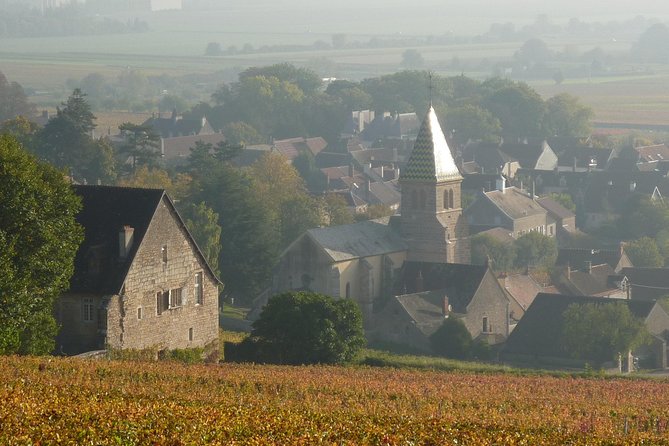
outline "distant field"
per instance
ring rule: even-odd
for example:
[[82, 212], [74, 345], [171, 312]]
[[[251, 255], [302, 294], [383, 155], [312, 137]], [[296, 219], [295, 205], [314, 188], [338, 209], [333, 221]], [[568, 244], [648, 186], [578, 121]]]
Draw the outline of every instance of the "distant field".
[[522, 376], [359, 367], [288, 367], [228, 364], [190, 367], [175, 363], [139, 363], [67, 358], [30, 358], [4, 357], [0, 363], [0, 443], [10, 445], [29, 444], [164, 445], [225, 444], [284, 445], [288, 444], [367, 445], [614, 445], [669, 445], [669, 385], [666, 381]]
[[599, 121], [610, 122], [653, 124], [669, 125], [669, 73], [665, 72], [659, 74], [612, 78], [604, 78], [568, 80], [561, 85], [536, 84], [532, 86], [545, 97], [552, 96], [559, 93], [566, 92], [579, 97], [583, 103], [592, 107], [596, 114], [595, 119]]

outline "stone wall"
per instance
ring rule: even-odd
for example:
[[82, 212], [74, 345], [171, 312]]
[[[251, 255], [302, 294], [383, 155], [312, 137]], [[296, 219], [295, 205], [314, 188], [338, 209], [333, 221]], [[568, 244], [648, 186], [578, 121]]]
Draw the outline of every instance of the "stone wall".
[[[131, 266], [125, 281], [124, 288], [120, 295], [111, 297], [107, 312], [107, 342], [110, 347], [140, 349], [153, 347], [168, 349], [202, 347], [218, 340], [218, 289], [216, 280], [208, 274], [204, 264], [195, 253], [194, 245], [190, 243], [186, 231], [179, 225], [176, 215], [164, 198], [157, 210]], [[157, 294], [181, 288], [182, 301], [180, 306], [166, 309], [159, 315]], [[203, 291], [203, 304], [196, 303], [196, 277], [198, 273], [202, 273]], [[163, 248], [168, 251], [164, 257]]]
[[[482, 334], [488, 336], [492, 339], [500, 336], [504, 338], [508, 337], [508, 324], [509, 302], [501, 286], [490, 270], [488, 270], [476, 294], [467, 308], [467, 312], [463, 319], [464, 323], [471, 335], [475, 338]], [[483, 333], [483, 317], [487, 318], [487, 323], [490, 330], [487, 334]]]

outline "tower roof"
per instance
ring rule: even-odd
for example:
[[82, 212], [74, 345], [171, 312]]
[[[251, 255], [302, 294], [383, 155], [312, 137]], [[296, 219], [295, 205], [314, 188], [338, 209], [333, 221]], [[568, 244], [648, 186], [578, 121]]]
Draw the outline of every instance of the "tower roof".
[[434, 181], [438, 182], [456, 179], [463, 179], [456, 165], [434, 109], [431, 105], [422, 123], [407, 165], [400, 177], [403, 180]]

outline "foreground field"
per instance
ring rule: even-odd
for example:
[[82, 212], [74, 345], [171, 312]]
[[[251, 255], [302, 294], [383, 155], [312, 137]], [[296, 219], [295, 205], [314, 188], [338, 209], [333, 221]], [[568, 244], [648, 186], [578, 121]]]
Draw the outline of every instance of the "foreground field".
[[148, 364], [9, 357], [0, 361], [0, 444], [14, 445], [25, 444], [124, 444], [347, 444], [404, 445], [416, 444], [505, 445], [528, 444], [534, 445], [669, 444], [669, 383], [637, 380], [607, 380], [413, 371], [375, 368], [283, 367], [236, 365], [208, 366], [186, 366], [168, 363]]

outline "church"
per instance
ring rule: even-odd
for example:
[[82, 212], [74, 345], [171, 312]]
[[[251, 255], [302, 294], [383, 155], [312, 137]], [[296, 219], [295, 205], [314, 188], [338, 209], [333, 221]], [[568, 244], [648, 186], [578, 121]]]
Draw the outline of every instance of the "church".
[[346, 225], [312, 229], [301, 235], [282, 253], [279, 264], [275, 269], [271, 288], [262, 299], [287, 290], [306, 289], [336, 297], [356, 299], [366, 319], [370, 317], [378, 300], [408, 291], [402, 275], [405, 263], [470, 264], [470, 245], [468, 227], [461, 208], [461, 184], [463, 179], [456, 165], [434, 109], [431, 105], [422, 122], [409, 160], [399, 179], [401, 190], [401, 210], [400, 215]]

